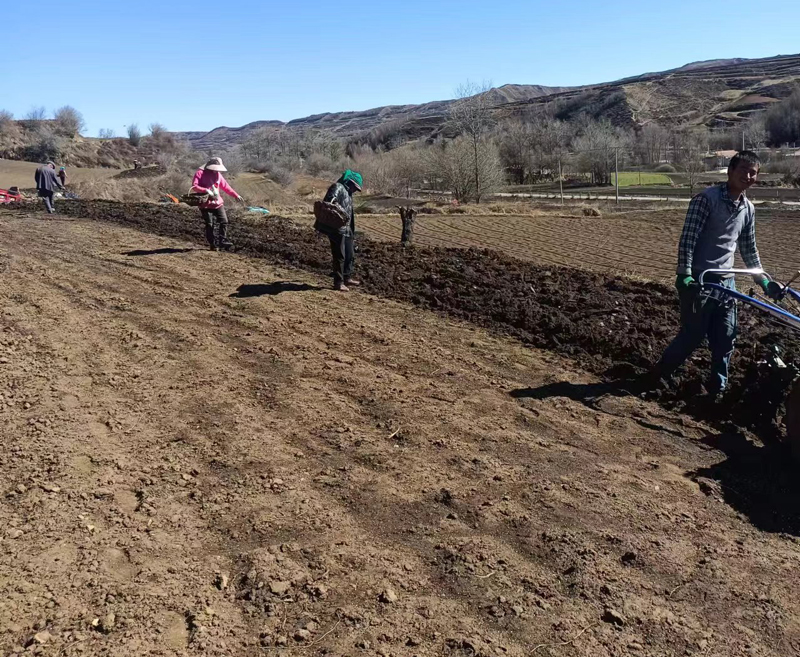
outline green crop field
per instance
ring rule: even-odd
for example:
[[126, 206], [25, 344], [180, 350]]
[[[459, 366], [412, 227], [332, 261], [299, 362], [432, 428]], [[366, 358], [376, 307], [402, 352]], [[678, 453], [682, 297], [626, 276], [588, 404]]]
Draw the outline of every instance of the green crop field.
[[[636, 186], [641, 185], [671, 185], [671, 180], [668, 175], [659, 173], [641, 172], [620, 172], [619, 177], [619, 183], [620, 187]], [[615, 184], [614, 176], [612, 173], [612, 184]]]

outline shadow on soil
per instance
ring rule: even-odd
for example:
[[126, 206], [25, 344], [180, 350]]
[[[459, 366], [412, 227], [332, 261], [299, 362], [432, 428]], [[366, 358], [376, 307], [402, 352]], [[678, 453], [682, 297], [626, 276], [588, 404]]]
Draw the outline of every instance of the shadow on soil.
[[800, 538], [800, 464], [791, 458], [790, 450], [783, 444], [756, 445], [739, 432], [729, 432], [706, 437], [704, 443], [723, 452], [727, 457], [724, 461], [708, 467], [699, 469], [689, 475], [708, 494], [713, 494], [714, 482], [719, 484], [719, 494], [723, 500], [736, 510], [746, 515], [755, 526], [763, 531], [789, 534]]
[[[800, 464], [793, 460], [789, 448], [783, 443], [772, 441], [763, 446], [757, 445], [740, 432], [725, 431], [707, 436], [701, 442], [708, 447], [723, 453], [728, 457], [719, 463], [688, 473], [688, 477], [695, 481], [706, 494], [716, 496], [737, 511], [747, 516], [751, 523], [762, 531], [790, 534], [800, 538]], [[627, 380], [622, 382], [578, 384], [567, 382], [558, 382], [535, 388], [523, 388], [510, 391], [510, 396], [516, 399], [530, 399], [543, 400], [555, 397], [564, 397], [584, 404], [594, 410], [603, 410], [598, 405], [602, 398], [609, 396], [620, 397], [632, 394], [626, 387]], [[645, 427], [670, 433], [683, 437], [683, 433], [633, 417], [628, 418]], [[694, 408], [695, 416], [704, 415], [706, 420], [718, 419], [707, 409]]]
[[270, 284], [244, 284], [239, 287], [236, 292], [228, 296], [235, 298], [247, 298], [263, 296], [274, 296], [286, 292], [293, 292], [314, 291], [322, 289], [316, 286], [303, 283], [298, 283], [282, 281], [278, 281]]
[[130, 256], [140, 256], [159, 255], [178, 254], [190, 252], [197, 250], [194, 248], [158, 248], [160, 249], [144, 250], [134, 250], [123, 253], [123, 255]]
[[554, 397], [563, 397], [578, 401], [594, 408], [598, 400], [608, 395], [619, 397], [630, 395], [631, 391], [625, 389], [623, 382], [606, 382], [583, 384], [579, 384], [567, 382], [558, 382], [535, 388], [526, 388], [516, 389], [509, 392], [510, 396], [516, 399], [533, 399], [542, 400]]

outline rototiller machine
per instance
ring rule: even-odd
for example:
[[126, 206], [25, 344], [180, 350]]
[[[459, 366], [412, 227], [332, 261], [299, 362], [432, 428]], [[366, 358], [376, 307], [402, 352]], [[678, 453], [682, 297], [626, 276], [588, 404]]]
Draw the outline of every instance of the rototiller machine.
[[[770, 280], [774, 280], [762, 269], [744, 269], [722, 270], [711, 269], [703, 272], [698, 281], [702, 294], [712, 293], [740, 301], [768, 316], [770, 322], [778, 325], [785, 330], [793, 331], [800, 335], [800, 293], [792, 287], [800, 278], [800, 271], [784, 286], [777, 300], [771, 301], [750, 290], [750, 294], [744, 294], [715, 282], [707, 282], [705, 277], [721, 274], [731, 274], [764, 275]], [[785, 413], [783, 417], [787, 438], [795, 457], [800, 460], [800, 369], [797, 364], [784, 362], [779, 345], [773, 345], [763, 364], [770, 372], [777, 384], [777, 388], [785, 392]]]

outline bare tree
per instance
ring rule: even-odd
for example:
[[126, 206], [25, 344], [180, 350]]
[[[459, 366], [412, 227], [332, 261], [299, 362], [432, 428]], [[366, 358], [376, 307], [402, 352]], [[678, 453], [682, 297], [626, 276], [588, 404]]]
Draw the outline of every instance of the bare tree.
[[766, 129], [769, 134], [769, 141], [776, 147], [789, 143], [800, 141], [800, 87], [797, 87], [790, 96], [779, 103], [773, 104], [766, 112], [764, 116]]
[[169, 170], [175, 162], [176, 158], [175, 153], [165, 152], [160, 152], [155, 155], [155, 161], [159, 167], [165, 170]]
[[98, 133], [98, 138], [103, 139], [112, 139], [115, 137], [115, 133], [113, 129], [100, 129]]
[[678, 169], [686, 175], [690, 190], [690, 195], [693, 195], [694, 188], [698, 182], [699, 176], [706, 171], [706, 166], [703, 159], [704, 151], [696, 147], [688, 147], [679, 151], [677, 155], [676, 162]]
[[149, 127], [149, 135], [147, 138], [152, 146], [159, 152], [167, 153], [173, 156], [177, 156], [181, 151], [185, 149], [185, 145], [177, 140], [175, 136], [171, 133], [160, 123], [151, 123]]
[[576, 140], [574, 144], [575, 149], [578, 153], [577, 164], [581, 172], [590, 174], [593, 184], [611, 184], [611, 173], [614, 169], [618, 149], [625, 147], [626, 143], [625, 135], [607, 121], [588, 121], [583, 128], [583, 132]]
[[501, 160], [511, 180], [517, 184], [524, 184], [528, 179], [531, 166], [532, 153], [534, 146], [532, 142], [532, 132], [529, 125], [520, 121], [513, 121], [503, 126], [498, 137], [498, 147]]
[[64, 137], [56, 132], [51, 125], [45, 125], [38, 127], [34, 134], [34, 138], [29, 141], [23, 151], [24, 158], [31, 161], [36, 161], [55, 160], [64, 154], [65, 146], [65, 142]]
[[570, 140], [570, 129], [568, 125], [549, 116], [540, 115], [525, 123], [518, 121], [506, 125], [500, 134], [499, 141], [500, 157], [507, 172], [518, 184], [537, 181], [557, 178], [558, 164], [563, 158]]
[[392, 172], [396, 187], [396, 191], [400, 194], [405, 194], [406, 198], [411, 198], [411, 189], [421, 183], [424, 178], [424, 158], [419, 149], [412, 146], [407, 146], [402, 148], [396, 149], [390, 152], [392, 164]]
[[655, 123], [649, 123], [637, 131], [634, 145], [636, 156], [640, 164], [649, 165], [654, 165], [660, 162], [665, 158], [667, 149], [669, 142], [669, 133], [667, 130]]
[[497, 148], [494, 143], [488, 140], [482, 141], [475, 160], [474, 142], [468, 137], [462, 136], [450, 141], [436, 144], [428, 151], [430, 175], [454, 196], [456, 200], [463, 202], [474, 200], [498, 190], [504, 182], [503, 170]]
[[275, 130], [266, 127], [262, 127], [254, 131], [242, 144], [242, 154], [247, 158], [258, 162], [266, 160], [275, 155], [280, 139]]
[[136, 123], [132, 123], [127, 126], [127, 132], [129, 141], [132, 145], [136, 147], [140, 144], [142, 136], [141, 131]]
[[557, 178], [557, 172], [560, 162], [564, 159], [570, 140], [570, 128], [566, 123], [547, 116], [540, 116], [532, 122], [531, 126], [533, 142], [532, 159], [531, 166], [536, 180]]
[[30, 131], [34, 131], [41, 127], [47, 115], [46, 109], [42, 106], [37, 107], [32, 107], [26, 114], [23, 119], [23, 126]]
[[745, 147], [749, 149], [759, 149], [764, 147], [769, 139], [769, 134], [763, 117], [759, 116], [748, 121], [744, 128], [744, 137]]
[[677, 131], [673, 137], [676, 150], [674, 159], [678, 170], [685, 174], [692, 194], [700, 176], [706, 171], [707, 167], [704, 159], [708, 153], [708, 131], [704, 128], [696, 128], [689, 130]]
[[85, 122], [81, 112], [70, 106], [64, 106], [54, 111], [54, 120], [57, 131], [61, 134], [68, 137], [74, 137], [80, 133], [85, 127]]
[[4, 110], [0, 110], [0, 142], [5, 139], [11, 139], [12, 136], [17, 136], [19, 132], [19, 129], [15, 121], [11, 112]]
[[480, 161], [486, 156], [483, 152], [487, 147], [487, 141], [486, 136], [493, 123], [492, 111], [494, 106], [488, 93], [491, 89], [491, 83], [485, 82], [479, 85], [475, 83], [468, 82], [456, 88], [456, 100], [450, 107], [448, 122], [458, 135], [462, 135], [469, 141], [472, 151], [472, 169], [474, 189], [474, 198], [478, 204], [484, 194], [484, 190], [481, 185], [481, 166]]
[[21, 136], [21, 132], [19, 126], [15, 121], [11, 112], [4, 110], [0, 110], [0, 156], [5, 156], [9, 154]]

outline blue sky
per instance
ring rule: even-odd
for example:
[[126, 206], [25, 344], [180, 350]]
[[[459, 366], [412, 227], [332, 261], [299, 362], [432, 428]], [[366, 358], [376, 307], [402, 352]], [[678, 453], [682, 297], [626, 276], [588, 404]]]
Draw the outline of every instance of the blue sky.
[[418, 103], [452, 97], [455, 88], [466, 80], [561, 86], [594, 83], [680, 66], [693, 60], [735, 57], [760, 57], [800, 52], [800, 1], [774, 0], [760, 4], [693, 0], [672, 0], [668, 2], [572, 0], [568, 2], [443, 0], [392, 2], [311, 2], [143, 0], [126, 3], [91, 0], [65, 0], [44, 5], [26, 0], [3, 0], [3, 12], [20, 29], [4, 30], [0, 54], [3, 71], [15, 80], [0, 97], [0, 107], [21, 116], [34, 106], [73, 105], [85, 115], [90, 136], [102, 128], [113, 128], [119, 135], [130, 121], [143, 127], [156, 120], [172, 130], [208, 130], [220, 125], [237, 126], [259, 119], [287, 120], [325, 111], [360, 110], [388, 104]]

